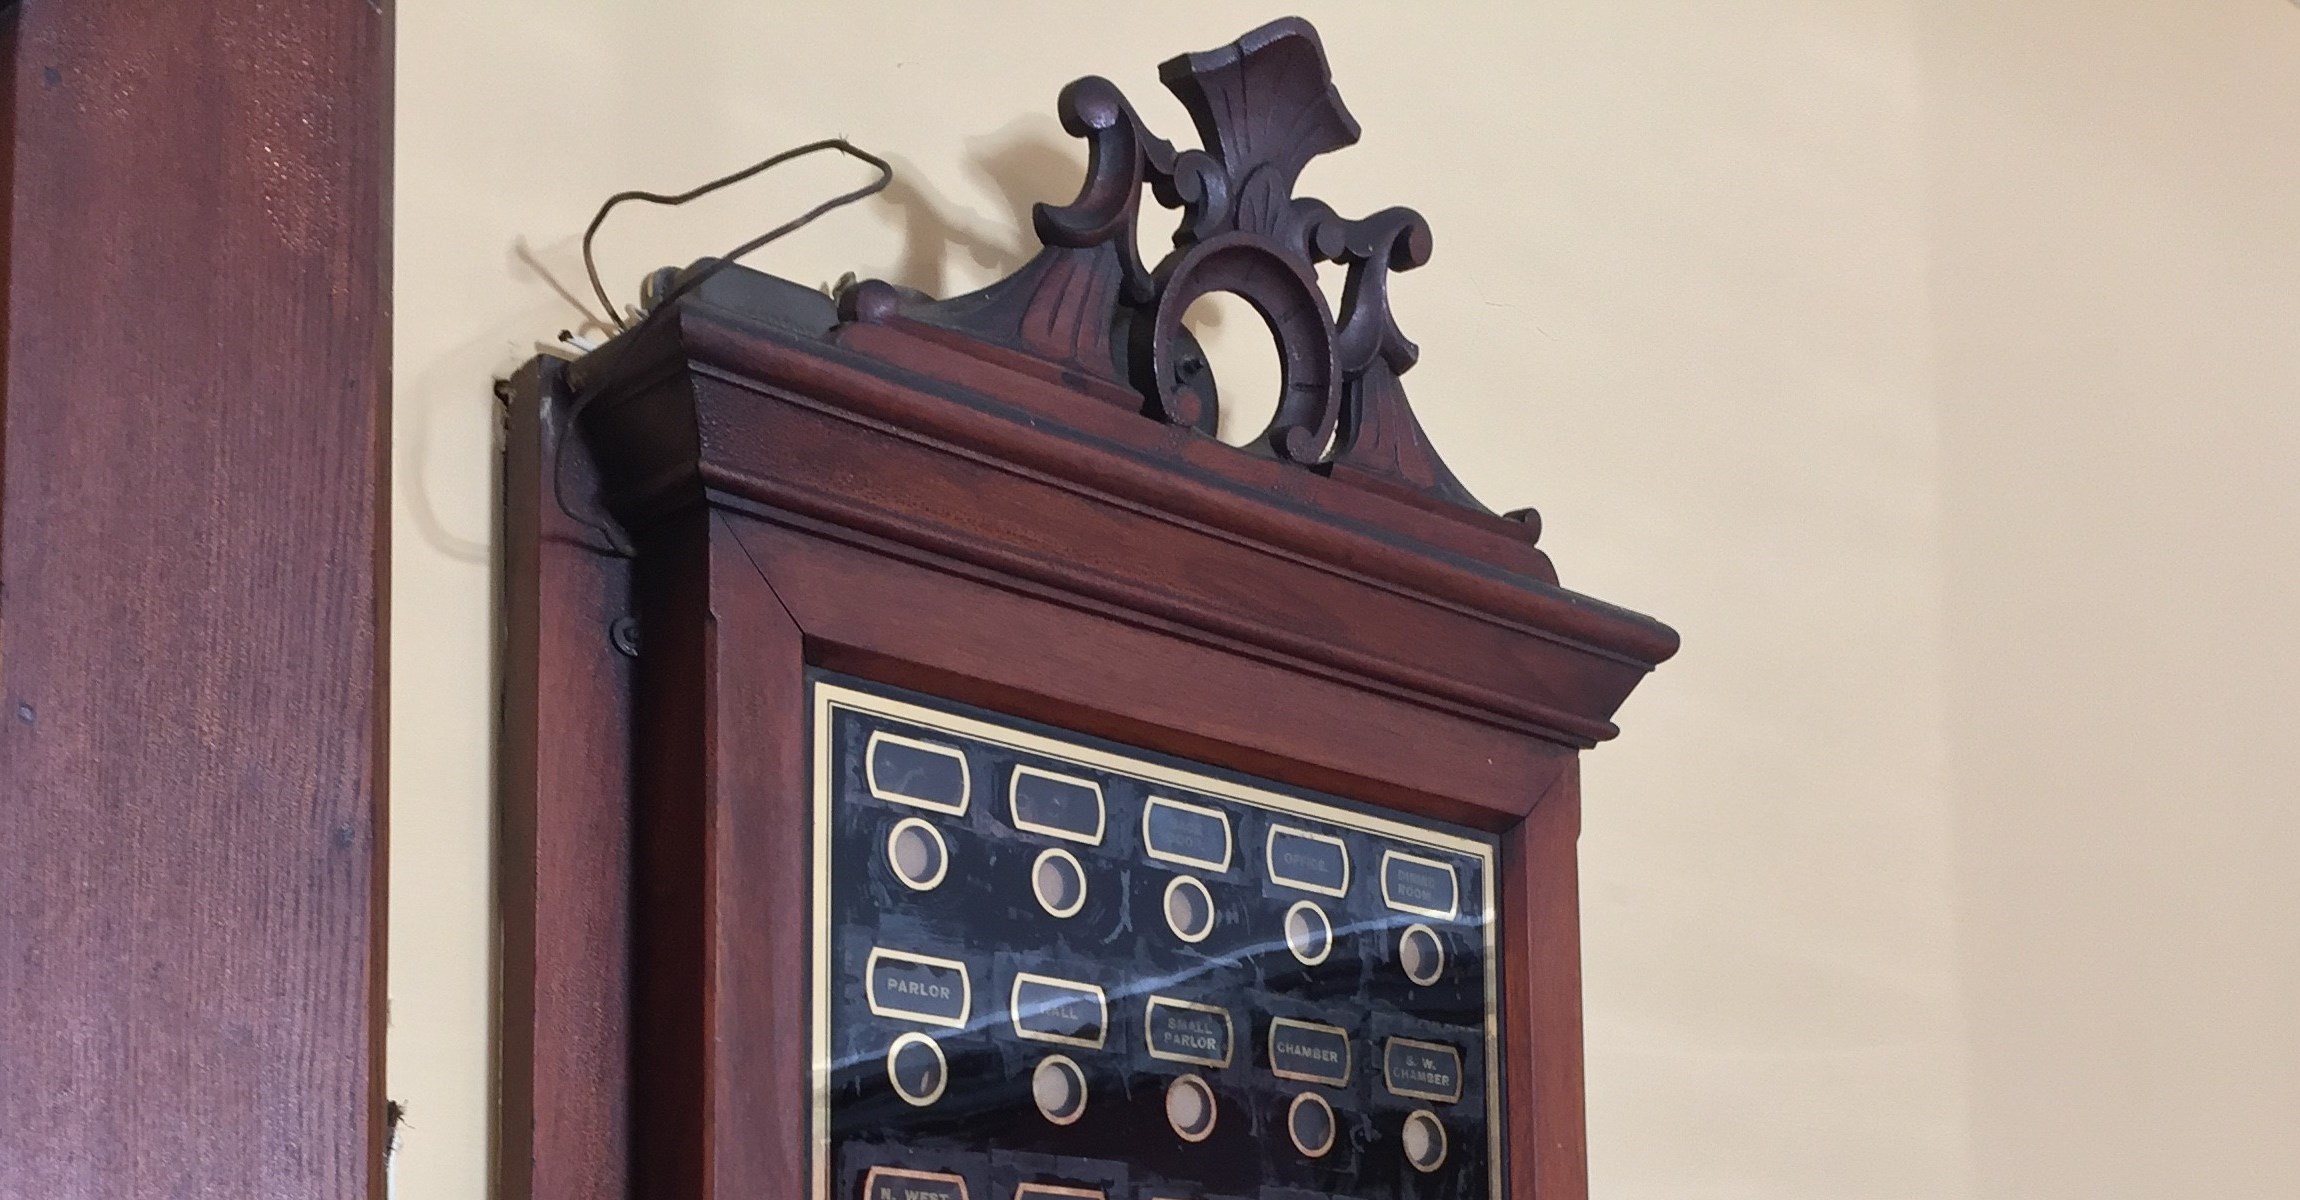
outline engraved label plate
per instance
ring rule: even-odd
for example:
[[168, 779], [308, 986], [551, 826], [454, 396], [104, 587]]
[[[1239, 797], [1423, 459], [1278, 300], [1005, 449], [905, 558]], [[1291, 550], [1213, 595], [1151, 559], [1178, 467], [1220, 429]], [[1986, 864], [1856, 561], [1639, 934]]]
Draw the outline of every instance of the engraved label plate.
[[1030, 1040], [1097, 1049], [1105, 1045], [1107, 1030], [1107, 1003], [1103, 990], [1097, 985], [1021, 972], [1015, 978], [1010, 997], [1011, 1022], [1017, 1035]]
[[1153, 1058], [1219, 1068], [1228, 1066], [1233, 1055], [1233, 1026], [1227, 1009], [1152, 995], [1145, 1003], [1145, 1024], [1148, 1052]]
[[1102, 1190], [1034, 1183], [1024, 1183], [1017, 1186], [1013, 1200], [1107, 1200], [1107, 1194]]
[[871, 735], [865, 753], [866, 782], [872, 795], [880, 799], [954, 815], [964, 815], [969, 804], [970, 778], [966, 755], [954, 747], [878, 730]]
[[1104, 800], [1099, 785], [1093, 781], [1026, 766], [1016, 767], [1009, 781], [1009, 805], [1011, 822], [1018, 829], [1097, 846], [1103, 841], [1106, 820]]
[[1384, 1045], [1384, 1083], [1393, 1095], [1456, 1104], [1463, 1092], [1463, 1064], [1460, 1052], [1453, 1046], [1391, 1037]]
[[1143, 816], [1144, 850], [1151, 859], [1196, 867], [1217, 873], [1228, 872], [1234, 848], [1229, 815], [1218, 809], [1161, 796], [1151, 796], [1145, 804]]
[[1276, 1017], [1270, 1024], [1268, 1043], [1271, 1071], [1277, 1078], [1343, 1087], [1348, 1085], [1352, 1059], [1348, 1034], [1340, 1027]]
[[1449, 920], [1460, 914], [1459, 877], [1451, 864], [1392, 850], [1384, 851], [1381, 873], [1382, 892], [1385, 903], [1395, 910]]
[[1274, 824], [1270, 827], [1266, 843], [1266, 866], [1269, 879], [1281, 885], [1335, 897], [1347, 895], [1350, 875], [1348, 850], [1340, 837]]
[[971, 1013], [971, 988], [967, 967], [960, 961], [873, 947], [866, 965], [868, 1005], [875, 1015], [953, 1028], [965, 1027]]
[[970, 1200], [966, 1180], [956, 1175], [877, 1167], [866, 1173], [863, 1191], [865, 1200]]

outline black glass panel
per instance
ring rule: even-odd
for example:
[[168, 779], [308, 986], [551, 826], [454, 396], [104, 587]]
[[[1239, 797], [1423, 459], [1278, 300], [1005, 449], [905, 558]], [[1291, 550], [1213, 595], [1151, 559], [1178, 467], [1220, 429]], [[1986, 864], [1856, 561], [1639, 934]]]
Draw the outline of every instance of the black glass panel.
[[818, 1100], [817, 1200], [1491, 1200], [1498, 1194], [1500, 1107], [1494, 1078], [1493, 838], [904, 692], [828, 675], [817, 677], [816, 1053], [827, 1068]]

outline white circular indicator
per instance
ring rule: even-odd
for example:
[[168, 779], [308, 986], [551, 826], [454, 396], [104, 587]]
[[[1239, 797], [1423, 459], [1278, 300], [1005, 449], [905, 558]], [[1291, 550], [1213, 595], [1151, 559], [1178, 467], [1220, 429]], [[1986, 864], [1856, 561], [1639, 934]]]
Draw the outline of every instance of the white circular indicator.
[[1165, 1100], [1167, 1120], [1177, 1135], [1190, 1142], [1201, 1142], [1212, 1134], [1217, 1116], [1215, 1098], [1209, 1086], [1197, 1075], [1184, 1075], [1173, 1080], [1168, 1087]]
[[926, 821], [916, 818], [906, 818], [895, 825], [888, 835], [886, 853], [889, 865], [897, 877], [905, 886], [917, 891], [931, 890], [941, 883], [947, 874], [949, 859], [946, 843], [940, 831]]
[[897, 1037], [887, 1052], [886, 1067], [889, 1079], [898, 1096], [908, 1104], [921, 1107], [932, 1105], [942, 1096], [948, 1081], [947, 1061], [939, 1045], [928, 1035], [910, 1031]]
[[1323, 910], [1315, 902], [1305, 900], [1295, 903], [1288, 911], [1284, 920], [1284, 933], [1287, 946], [1294, 956], [1305, 965], [1314, 966], [1326, 960], [1333, 948], [1333, 932], [1329, 920]]
[[1082, 1071], [1075, 1061], [1065, 1055], [1053, 1054], [1041, 1060], [1032, 1073], [1031, 1088], [1034, 1104], [1048, 1121], [1057, 1125], [1069, 1125], [1079, 1120], [1085, 1110], [1087, 1097], [1086, 1082]]
[[1310, 1158], [1322, 1157], [1330, 1151], [1335, 1143], [1338, 1125], [1331, 1105], [1322, 1097], [1310, 1091], [1297, 1094], [1288, 1109], [1287, 1124], [1289, 1138], [1301, 1153]]
[[1196, 943], [1205, 940], [1213, 930], [1215, 919], [1212, 897], [1203, 883], [1192, 876], [1180, 875], [1171, 880], [1165, 891], [1163, 905], [1167, 922], [1175, 935], [1185, 942]]
[[1058, 918], [1070, 918], [1083, 908], [1086, 897], [1086, 875], [1078, 859], [1068, 851], [1060, 848], [1049, 848], [1040, 854], [1031, 872], [1032, 889], [1039, 904], [1048, 914]]
[[1414, 924], [1405, 929], [1401, 935], [1399, 946], [1399, 961], [1406, 976], [1415, 984], [1425, 986], [1435, 983], [1443, 973], [1445, 958], [1443, 942], [1432, 928], [1423, 924]]
[[1406, 1159], [1416, 1169], [1425, 1173], [1433, 1172], [1443, 1163], [1447, 1152], [1447, 1140], [1444, 1127], [1434, 1113], [1424, 1109], [1414, 1111], [1406, 1118], [1403, 1130], [1403, 1140]]

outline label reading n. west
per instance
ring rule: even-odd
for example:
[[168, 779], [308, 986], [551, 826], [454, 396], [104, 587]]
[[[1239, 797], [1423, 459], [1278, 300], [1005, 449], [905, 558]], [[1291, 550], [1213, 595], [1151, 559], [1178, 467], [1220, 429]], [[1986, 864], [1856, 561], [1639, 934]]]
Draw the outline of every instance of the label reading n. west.
[[1148, 1051], [1154, 1058], [1215, 1067], [1227, 1067], [1232, 1057], [1233, 1026], [1228, 1012], [1216, 1006], [1196, 1004], [1160, 996], [1150, 996], [1146, 1002], [1145, 1017]]
[[1282, 1079], [1322, 1083], [1336, 1087], [1347, 1086], [1351, 1063], [1348, 1033], [1339, 1027], [1276, 1017], [1271, 1024], [1269, 1034], [1270, 1063], [1273, 1074]]
[[1146, 853], [1154, 859], [1198, 867], [1214, 872], [1225, 872], [1229, 869], [1233, 846], [1229, 815], [1221, 810], [1154, 795], [1145, 804], [1143, 820]]
[[1448, 1103], [1459, 1102], [1463, 1090], [1462, 1060], [1459, 1051], [1452, 1046], [1391, 1037], [1385, 1044], [1384, 1063], [1385, 1086], [1394, 1095]]
[[1339, 897], [1347, 893], [1349, 881], [1349, 860], [1346, 844], [1338, 837], [1273, 824], [1269, 830], [1266, 851], [1268, 873], [1273, 882], [1303, 890]]
[[955, 1028], [966, 1025], [971, 1009], [971, 988], [966, 966], [957, 961], [876, 948], [870, 952], [866, 969], [869, 1007], [875, 1015]]
[[961, 1176], [880, 1167], [871, 1169], [865, 1176], [864, 1195], [867, 1200], [969, 1200], [966, 1182]]
[[1018, 1035], [1026, 1039], [1099, 1049], [1106, 1039], [1107, 1009], [1104, 991], [1096, 985], [1026, 973], [1017, 974], [1010, 999], [1011, 1021]]
[[1453, 865], [1392, 850], [1384, 853], [1382, 861], [1382, 892], [1385, 903], [1393, 909], [1444, 919], [1452, 919], [1459, 915], [1459, 883]]

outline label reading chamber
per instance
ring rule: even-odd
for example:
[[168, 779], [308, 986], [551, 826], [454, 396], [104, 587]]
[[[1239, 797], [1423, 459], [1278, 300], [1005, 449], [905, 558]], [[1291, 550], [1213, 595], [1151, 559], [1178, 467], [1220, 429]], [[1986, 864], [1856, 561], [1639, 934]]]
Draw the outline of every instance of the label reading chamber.
[[1272, 1073], [1282, 1079], [1319, 1083], [1343, 1088], [1349, 1083], [1351, 1056], [1348, 1033], [1339, 1027], [1276, 1017], [1270, 1024], [1268, 1046]]

